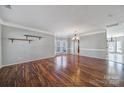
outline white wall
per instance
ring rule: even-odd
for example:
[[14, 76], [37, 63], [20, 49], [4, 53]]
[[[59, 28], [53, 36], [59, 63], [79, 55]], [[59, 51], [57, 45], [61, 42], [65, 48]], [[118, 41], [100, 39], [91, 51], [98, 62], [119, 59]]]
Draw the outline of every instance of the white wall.
[[[93, 57], [98, 58], [105, 59], [107, 55], [107, 44], [106, 40], [107, 42], [106, 34], [104, 31], [103, 33], [91, 34], [83, 36], [84, 35], [80, 36], [80, 55], [85, 56]], [[72, 41], [71, 38], [69, 43], [71, 44], [70, 48], [72, 51], [73, 46], [72, 45]]]
[[0, 68], [2, 64], [2, 55], [1, 52], [2, 54], [1, 45], [1, 34], [2, 30], [1, 25], [0, 23]]
[[[54, 56], [54, 41], [55, 37], [51, 35], [43, 34], [37, 32], [29, 31], [22, 29], [15, 28], [11, 27], [3, 26], [2, 29], [2, 56], [3, 60], [2, 65], [16, 64], [29, 61], [31, 60], [35, 60], [45, 58]], [[35, 35], [42, 36], [46, 36], [49, 38], [44, 38], [40, 40], [39, 40], [35, 38], [30, 38], [34, 40], [35, 41], [32, 41], [29, 45], [29, 42], [25, 41], [14, 41], [13, 43], [9, 40], [7, 39], [10, 38], [25, 38], [24, 35], [24, 34]]]

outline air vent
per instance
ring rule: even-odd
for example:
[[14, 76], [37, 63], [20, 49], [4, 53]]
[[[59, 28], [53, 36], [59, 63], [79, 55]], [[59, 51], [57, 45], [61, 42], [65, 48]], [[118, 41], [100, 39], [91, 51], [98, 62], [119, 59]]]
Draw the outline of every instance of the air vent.
[[6, 8], [11, 9], [12, 8], [11, 5], [5, 5]]
[[118, 24], [120, 23], [116, 23], [112, 24], [106, 25], [106, 27], [112, 27], [120, 25]]

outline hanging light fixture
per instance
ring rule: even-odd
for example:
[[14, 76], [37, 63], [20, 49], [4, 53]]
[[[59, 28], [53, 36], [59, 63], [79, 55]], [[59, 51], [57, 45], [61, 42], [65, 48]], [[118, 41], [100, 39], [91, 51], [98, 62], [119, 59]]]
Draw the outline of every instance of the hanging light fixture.
[[77, 33], [76, 32], [72, 38], [72, 40], [79, 40], [79, 34]]

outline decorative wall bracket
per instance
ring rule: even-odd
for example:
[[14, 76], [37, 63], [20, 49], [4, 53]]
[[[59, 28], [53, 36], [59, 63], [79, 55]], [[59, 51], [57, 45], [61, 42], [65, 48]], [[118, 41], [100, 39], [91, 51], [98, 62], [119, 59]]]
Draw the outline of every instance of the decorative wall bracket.
[[38, 38], [39, 40], [44, 37], [32, 35], [23, 35], [27, 38], [25, 39], [28, 39], [28, 37], [31, 37]]
[[28, 41], [29, 43], [34, 40], [29, 39], [26, 39], [14, 38], [7, 38], [12, 41], [13, 44], [14, 40], [23, 41]]

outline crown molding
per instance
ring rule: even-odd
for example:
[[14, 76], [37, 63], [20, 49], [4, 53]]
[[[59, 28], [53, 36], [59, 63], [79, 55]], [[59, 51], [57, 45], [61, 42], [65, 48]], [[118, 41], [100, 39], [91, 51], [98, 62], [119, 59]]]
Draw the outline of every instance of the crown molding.
[[[58, 37], [53, 33], [47, 32], [48, 31], [43, 31], [39, 29], [29, 27], [20, 25], [19, 24], [15, 24], [10, 22], [3, 21], [1, 17], [0, 20], [0, 24], [4, 25], [5, 26], [14, 27], [27, 30], [31, 31], [38, 32], [51, 35]], [[107, 31], [105, 29], [101, 29], [104, 31], [96, 31], [85, 33], [79, 33], [80, 36], [85, 36], [97, 34], [104, 33]], [[70, 38], [72, 36], [65, 36], [67, 37], [63, 37], [66, 38]]]
[[85, 36], [97, 34], [104, 33], [107, 31], [105, 30], [101, 31], [97, 31], [86, 33], [80, 33], [80, 36]]
[[10, 22], [3, 21], [1, 17], [0, 20], [0, 24], [4, 26], [6, 26], [18, 28], [27, 30], [31, 31], [38, 32], [51, 35], [56, 36], [54, 34], [46, 31], [43, 31], [39, 29], [29, 27], [20, 25], [19, 24], [15, 24]]
[[[98, 34], [102, 33], [106, 33], [106, 29], [102, 29], [102, 31], [100, 30], [94, 31], [92, 32], [80, 33], [79, 32], [79, 36], [86, 36]], [[74, 36], [72, 35], [71, 35], [66, 38], [72, 38]]]

